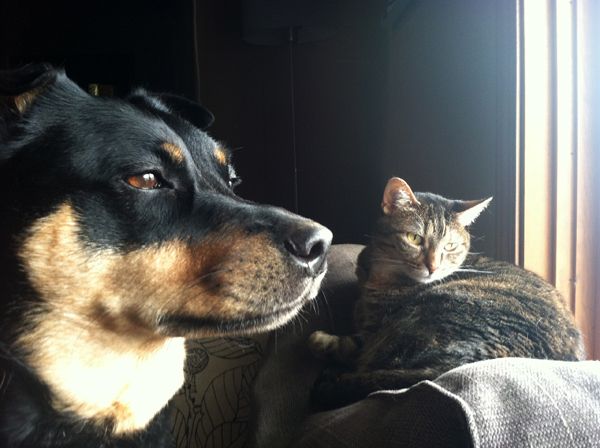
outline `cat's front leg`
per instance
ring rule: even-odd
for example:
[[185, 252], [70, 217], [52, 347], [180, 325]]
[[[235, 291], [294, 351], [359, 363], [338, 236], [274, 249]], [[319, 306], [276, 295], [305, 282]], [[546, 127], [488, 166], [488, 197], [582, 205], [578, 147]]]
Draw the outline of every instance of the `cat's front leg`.
[[362, 339], [360, 335], [354, 335], [344, 336], [332, 335], [323, 331], [315, 331], [310, 336], [308, 342], [309, 349], [316, 358], [330, 362], [334, 362], [346, 365], [351, 365], [355, 360], [362, 345]]

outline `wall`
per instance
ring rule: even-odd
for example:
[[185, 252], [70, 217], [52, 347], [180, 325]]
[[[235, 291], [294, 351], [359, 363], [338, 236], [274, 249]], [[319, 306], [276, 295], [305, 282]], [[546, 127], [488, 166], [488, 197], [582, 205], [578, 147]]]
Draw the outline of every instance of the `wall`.
[[[392, 174], [403, 177], [417, 190], [427, 190], [458, 198], [478, 198], [495, 195], [495, 205], [477, 223], [473, 233], [486, 236], [475, 245], [486, 253], [503, 255], [504, 229], [510, 227], [510, 202], [502, 185], [506, 170], [498, 164], [498, 154], [509, 154], [515, 143], [503, 127], [515, 114], [502, 100], [515, 94], [499, 74], [511, 67], [501, 63], [502, 47], [513, 43], [503, 24], [498, 5], [512, 2], [469, 0], [413, 0], [398, 19], [394, 15], [407, 1], [399, 1], [386, 21], [386, 1], [345, 0], [329, 39], [293, 46], [293, 76], [299, 212], [327, 225], [335, 232], [335, 242], [366, 242], [379, 208], [383, 185]], [[161, 0], [93, 3], [72, 1], [38, 3], [25, 1], [1, 3], [0, 66], [12, 65], [30, 60], [49, 60], [65, 64], [70, 75], [83, 85], [89, 82], [113, 82], [121, 94], [136, 84], [198, 97], [217, 115], [211, 133], [233, 150], [237, 168], [244, 181], [239, 190], [241, 197], [295, 209], [290, 52], [286, 42], [278, 46], [256, 46], [242, 39], [242, 4], [240, 0], [177, 1]], [[194, 62], [194, 11], [196, 22], [198, 74]]]
[[[335, 242], [363, 242], [378, 211], [380, 182], [377, 178], [383, 141], [385, 102], [385, 79], [387, 75], [387, 33], [382, 25], [383, 1], [365, 2], [353, 0], [345, 1], [340, 22], [330, 38], [316, 42], [296, 45], [293, 49], [297, 165], [298, 171], [299, 212], [325, 224], [334, 230]], [[239, 3], [226, 2], [200, 2], [198, 13], [199, 53], [202, 101], [216, 114], [216, 122], [211, 132], [234, 150], [236, 165], [244, 181], [239, 190], [241, 196], [294, 209], [292, 114], [290, 91], [290, 49], [283, 40], [281, 46], [255, 46], [242, 41]]]
[[195, 94], [195, 74], [193, 56], [193, 34], [191, 16], [192, 3], [186, 0], [139, 0], [90, 2], [74, 0], [65, 0], [57, 2], [37, 2], [32, 0], [0, 1], [0, 68], [15, 66], [28, 62], [45, 61], [65, 67], [68, 75], [85, 88], [88, 83], [104, 83], [114, 85], [118, 94], [125, 94], [134, 86], [143, 86], [160, 91], [166, 90], [190, 96]]
[[[346, 2], [341, 26], [330, 39], [294, 47], [294, 81], [300, 212], [333, 228], [336, 242], [365, 242], [378, 212], [382, 191], [388, 176], [403, 176], [416, 190], [436, 192], [450, 197], [472, 199], [495, 196], [493, 204], [474, 226], [474, 249], [507, 259], [513, 255], [514, 201], [511, 179], [514, 168], [514, 13], [509, 2], [466, 0], [412, 0], [398, 18], [394, 9], [387, 19], [383, 2]], [[284, 44], [277, 47], [260, 47], [243, 43], [240, 35], [239, 10], [237, 2], [201, 2], [198, 10], [202, 99], [218, 116], [212, 132], [234, 148], [237, 164], [245, 181], [240, 191], [244, 196], [293, 209], [293, 171], [289, 63], [289, 48]]]
[[514, 50], [514, 36], [510, 34], [513, 18], [504, 16], [498, 2], [474, 0], [419, 0], [411, 3], [395, 23], [391, 32], [386, 140], [381, 171], [382, 179], [394, 175], [405, 178], [416, 191], [431, 191], [451, 198], [474, 199], [495, 196], [492, 206], [481, 216], [471, 232], [476, 236], [475, 249], [494, 255], [507, 256], [498, 246], [511, 243], [505, 239], [497, 241], [495, 236], [504, 234], [506, 224], [496, 214], [509, 213], [514, 204], [504, 204], [504, 183], [499, 177], [508, 173], [498, 163], [498, 152], [514, 150], [514, 107], [509, 114], [514, 72], [503, 77], [508, 67], [500, 66], [505, 46]]

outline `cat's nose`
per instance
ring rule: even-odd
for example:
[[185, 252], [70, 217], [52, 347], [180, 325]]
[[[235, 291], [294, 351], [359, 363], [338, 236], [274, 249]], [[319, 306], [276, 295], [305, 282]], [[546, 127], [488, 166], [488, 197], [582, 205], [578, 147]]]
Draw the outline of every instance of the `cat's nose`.
[[438, 268], [439, 266], [436, 255], [435, 253], [430, 252], [429, 254], [428, 252], [425, 263], [430, 275], [434, 273]]
[[426, 265], [426, 266], [428, 270], [430, 275], [434, 273], [437, 269], [438, 267], [436, 263], [429, 263], [429, 261]]
[[329, 229], [313, 223], [313, 225], [307, 226], [301, 226], [289, 235], [285, 242], [285, 247], [295, 260], [303, 266], [307, 268], [312, 275], [319, 274], [322, 269], [324, 263], [332, 240], [332, 233]]

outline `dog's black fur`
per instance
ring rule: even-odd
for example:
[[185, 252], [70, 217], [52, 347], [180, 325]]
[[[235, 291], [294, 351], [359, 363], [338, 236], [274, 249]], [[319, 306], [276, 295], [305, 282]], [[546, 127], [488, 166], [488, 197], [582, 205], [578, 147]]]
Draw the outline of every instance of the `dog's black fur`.
[[[208, 110], [183, 98], [137, 91], [124, 100], [91, 97], [66, 77], [63, 71], [44, 65], [31, 65], [12, 72], [0, 72], [0, 327], [0, 447], [170, 447], [167, 401], [179, 384], [182, 338], [247, 333], [271, 329], [290, 319], [306, 301], [314, 297], [326, 268], [325, 259], [332, 233], [313, 222], [277, 208], [250, 203], [237, 197], [232, 190], [238, 180], [230, 162], [229, 154], [203, 131], [214, 119]], [[170, 358], [175, 359], [174, 368], [142, 392], [121, 395], [115, 391], [135, 389], [135, 381], [118, 382], [129, 373], [119, 362], [132, 359], [144, 377]], [[80, 382], [114, 394], [114, 402], [103, 403], [103, 394], [89, 398], [75, 383]], [[149, 397], [155, 417], [145, 418], [144, 393]], [[73, 371], [79, 372], [76, 381], [67, 380]], [[158, 396], [163, 381], [171, 385]], [[94, 365], [96, 359], [106, 360], [106, 364]]]

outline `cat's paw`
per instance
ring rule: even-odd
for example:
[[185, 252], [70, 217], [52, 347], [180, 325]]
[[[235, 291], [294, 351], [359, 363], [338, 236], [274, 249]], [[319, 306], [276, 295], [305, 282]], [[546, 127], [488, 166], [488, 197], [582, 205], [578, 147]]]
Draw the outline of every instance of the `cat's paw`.
[[309, 337], [308, 342], [308, 346], [311, 352], [316, 358], [326, 360], [330, 359], [337, 350], [339, 341], [339, 337], [335, 335], [331, 335], [323, 331], [318, 330], [313, 332]]

